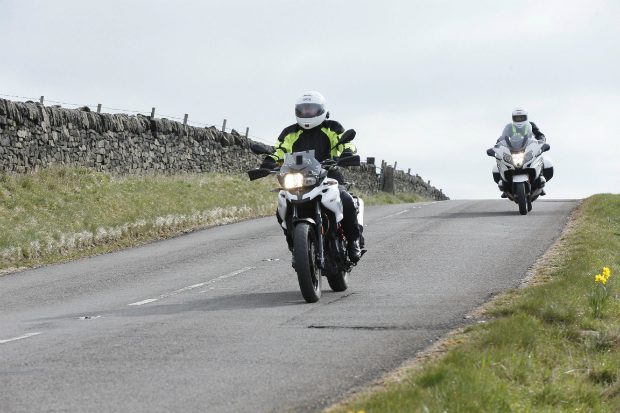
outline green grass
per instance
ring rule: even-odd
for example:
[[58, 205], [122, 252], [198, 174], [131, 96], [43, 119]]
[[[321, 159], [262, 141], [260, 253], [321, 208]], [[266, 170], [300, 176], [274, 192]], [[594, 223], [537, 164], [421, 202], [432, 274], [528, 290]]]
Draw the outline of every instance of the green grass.
[[[0, 271], [18, 267], [26, 267], [58, 262], [135, 245], [193, 230], [249, 218], [274, 214], [276, 200], [275, 193], [268, 191], [276, 186], [275, 180], [270, 178], [249, 182], [245, 174], [188, 174], [172, 176], [135, 176], [122, 178], [84, 168], [53, 167], [30, 174], [0, 174]], [[418, 201], [418, 195], [367, 195], [370, 204]]]
[[275, 183], [267, 179], [250, 183], [244, 175], [200, 174], [114, 178], [109, 175], [84, 168], [56, 167], [25, 175], [0, 174], [0, 269], [54, 262], [115, 249], [177, 234], [185, 231], [258, 216], [273, 214], [275, 197], [269, 190]]
[[[598, 195], [586, 199], [576, 213], [572, 225], [549, 255], [548, 262], [538, 270], [530, 286], [507, 293], [489, 305], [486, 311], [487, 322], [467, 327], [457, 338], [445, 354], [433, 357], [411, 369], [402, 381], [389, 383], [379, 390], [364, 394], [347, 403], [331, 408], [330, 412], [476, 412], [620, 412], [620, 253], [620, 195]], [[595, 286], [594, 277], [604, 266], [611, 267], [612, 274], [607, 284], [610, 295], [600, 317], [596, 317], [589, 303], [589, 294]]]

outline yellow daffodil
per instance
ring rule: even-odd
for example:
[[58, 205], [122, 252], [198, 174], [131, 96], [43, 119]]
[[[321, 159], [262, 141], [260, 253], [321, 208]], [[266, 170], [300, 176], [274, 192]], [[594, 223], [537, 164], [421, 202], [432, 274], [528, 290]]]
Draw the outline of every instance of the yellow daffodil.
[[606, 280], [607, 279], [611, 276], [611, 271], [609, 267], [603, 267], [602, 274], [603, 278], [604, 276]]
[[602, 318], [605, 304], [611, 293], [610, 289], [613, 286], [606, 286], [607, 281], [611, 276], [611, 269], [604, 266], [600, 274], [596, 274], [594, 278], [595, 283], [592, 287], [589, 296], [589, 303], [595, 318]]
[[595, 281], [596, 283], [600, 283], [604, 285], [606, 284], [607, 280], [605, 277], [600, 274], [597, 274], [595, 277]]

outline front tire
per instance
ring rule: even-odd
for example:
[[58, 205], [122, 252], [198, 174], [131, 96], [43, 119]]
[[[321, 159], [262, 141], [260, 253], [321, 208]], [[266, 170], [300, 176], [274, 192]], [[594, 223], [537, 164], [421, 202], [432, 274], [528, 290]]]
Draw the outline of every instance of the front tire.
[[525, 190], [525, 182], [519, 182], [515, 184], [515, 197], [519, 206], [519, 211], [521, 215], [526, 215], [528, 211], [527, 202], [527, 198]]
[[321, 294], [321, 271], [316, 262], [316, 256], [317, 242], [315, 232], [308, 222], [300, 222], [295, 226], [293, 239], [294, 243], [294, 249], [293, 254], [295, 258], [295, 267], [301, 292], [306, 302], [311, 303], [319, 301]]

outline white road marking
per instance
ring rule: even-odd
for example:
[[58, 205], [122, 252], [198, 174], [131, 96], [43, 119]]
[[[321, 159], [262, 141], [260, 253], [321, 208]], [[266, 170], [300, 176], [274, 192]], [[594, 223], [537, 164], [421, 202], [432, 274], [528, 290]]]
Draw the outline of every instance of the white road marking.
[[128, 304], [128, 305], [133, 306], [139, 306], [141, 305], [150, 303], [159, 300], [154, 298], [152, 299], [148, 299], [141, 301], [133, 303]]
[[207, 285], [212, 284], [218, 281], [233, 277], [256, 268], [257, 267], [246, 267], [241, 269], [240, 269], [208, 281], [195, 284], [167, 293], [162, 294], [154, 298], [151, 298], [136, 302], [128, 304], [130, 306], [139, 306], [157, 301], [163, 299], [188, 291]]
[[[401, 215], [409, 211], [410, 209], [406, 209], [396, 213], [390, 214], [380, 218], [377, 220], [381, 220]], [[418, 209], [424, 207], [422, 206], [434, 204], [443, 201], [433, 201], [431, 202], [425, 202], [411, 207], [411, 209]]]
[[6, 339], [0, 340], [0, 344], [4, 344], [10, 342], [16, 341], [19, 340], [24, 339], [42, 334], [41, 332], [37, 332], [35, 333], [30, 333], [17, 337]]
[[400, 211], [396, 213], [395, 213], [385, 216], [382, 218], [380, 219], [385, 219], [400, 215], [405, 213], [409, 211], [409, 209], [405, 209], [405, 210]]

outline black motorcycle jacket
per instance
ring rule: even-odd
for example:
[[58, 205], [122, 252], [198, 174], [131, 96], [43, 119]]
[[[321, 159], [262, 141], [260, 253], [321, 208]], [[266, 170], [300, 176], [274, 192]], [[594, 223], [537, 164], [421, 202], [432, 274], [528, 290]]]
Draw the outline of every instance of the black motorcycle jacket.
[[545, 136], [540, 130], [534, 122], [530, 122], [532, 128], [532, 132], [537, 140], [544, 142], [546, 142], [546, 138]]
[[285, 153], [290, 153], [309, 150], [314, 150], [316, 159], [320, 162], [330, 158], [341, 156], [344, 151], [351, 154], [356, 154], [356, 147], [351, 142], [343, 145], [337, 145], [340, 135], [344, 132], [344, 128], [339, 122], [332, 120], [325, 120], [322, 124], [310, 129], [304, 129], [296, 123], [285, 128], [277, 139], [274, 153], [266, 157], [264, 163], [273, 163], [283, 161]]

